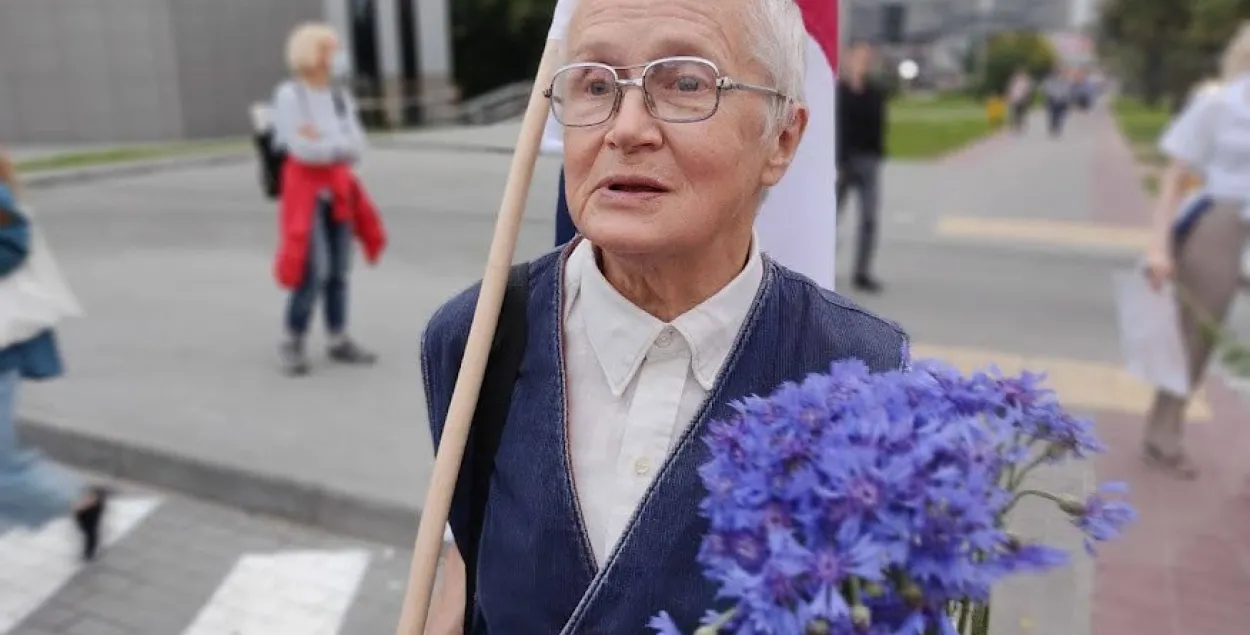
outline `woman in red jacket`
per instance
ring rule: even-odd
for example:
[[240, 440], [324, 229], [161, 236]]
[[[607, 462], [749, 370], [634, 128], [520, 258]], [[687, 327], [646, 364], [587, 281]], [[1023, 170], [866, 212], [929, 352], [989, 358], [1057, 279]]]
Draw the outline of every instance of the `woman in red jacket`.
[[286, 320], [288, 339], [281, 346], [282, 363], [289, 374], [302, 376], [310, 370], [305, 348], [305, 338], [318, 298], [323, 299], [331, 360], [352, 364], [372, 364], [377, 356], [357, 345], [346, 333], [351, 242], [354, 237], [359, 241], [367, 261], [374, 264], [385, 247], [385, 233], [377, 211], [352, 169], [365, 147], [365, 138], [354, 101], [348, 91], [334, 85], [335, 78], [346, 75], [346, 65], [336, 33], [325, 24], [306, 24], [296, 28], [288, 40], [287, 55], [293, 78], [277, 87], [274, 98], [275, 139], [288, 153], [283, 170], [280, 212], [280, 244], [274, 271], [280, 284], [291, 291]]

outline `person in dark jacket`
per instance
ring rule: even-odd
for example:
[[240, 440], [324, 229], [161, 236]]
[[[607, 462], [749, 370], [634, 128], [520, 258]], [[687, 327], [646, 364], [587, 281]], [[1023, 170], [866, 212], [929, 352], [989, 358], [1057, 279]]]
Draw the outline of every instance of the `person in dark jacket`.
[[869, 76], [874, 54], [872, 47], [866, 43], [858, 43], [851, 47], [847, 67], [838, 82], [837, 107], [837, 212], [841, 217], [847, 192], [853, 188], [858, 194], [860, 212], [852, 283], [856, 289], [869, 292], [880, 292], [882, 284], [872, 275], [872, 264], [878, 240], [880, 198], [880, 166], [885, 153], [885, 137], [887, 125], [887, 99], [884, 90], [873, 84]]
[[[63, 374], [62, 362], [52, 326], [42, 327], [33, 316], [46, 315], [48, 311], [19, 305], [31, 296], [3, 287], [5, 280], [22, 273], [29, 264], [32, 250], [37, 244], [29, 215], [20, 210], [16, 200], [18, 186], [12, 164], [6, 155], [0, 152], [0, 302], [6, 310], [0, 314], [0, 330], [6, 340], [0, 343], [0, 535], [11, 527], [37, 528], [71, 514], [82, 535], [82, 556], [89, 560], [95, 556], [99, 545], [100, 530], [109, 495], [105, 488], [84, 486], [76, 477], [52, 463], [35, 451], [18, 447], [16, 431], [17, 391], [22, 381], [48, 380]], [[13, 341], [11, 336], [20, 331], [38, 329], [34, 335]], [[40, 297], [56, 297], [56, 291], [41, 288]], [[36, 278], [25, 282], [37, 284], [41, 281]]]

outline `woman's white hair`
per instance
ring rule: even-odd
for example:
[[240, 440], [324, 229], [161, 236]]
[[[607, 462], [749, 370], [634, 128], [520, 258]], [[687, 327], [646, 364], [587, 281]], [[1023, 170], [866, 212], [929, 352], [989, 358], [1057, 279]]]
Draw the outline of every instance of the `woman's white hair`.
[[1221, 61], [1221, 78], [1225, 83], [1240, 76], [1250, 73], [1250, 22], [1243, 22], [1231, 40], [1226, 48]]
[[[748, 31], [751, 35], [754, 57], [764, 68], [773, 87], [794, 101], [803, 102], [806, 65], [807, 33], [798, 4], [793, 0], [751, 0], [746, 18]], [[792, 104], [779, 100], [773, 100], [768, 109], [768, 134], [774, 134], [781, 128], [788, 125], [793, 114]]]
[[338, 41], [338, 35], [334, 28], [328, 24], [319, 22], [309, 22], [300, 25], [293, 29], [288, 38], [286, 46], [286, 57], [288, 66], [291, 72], [298, 75], [308, 72], [316, 68], [318, 64], [322, 63], [321, 49], [327, 41]]

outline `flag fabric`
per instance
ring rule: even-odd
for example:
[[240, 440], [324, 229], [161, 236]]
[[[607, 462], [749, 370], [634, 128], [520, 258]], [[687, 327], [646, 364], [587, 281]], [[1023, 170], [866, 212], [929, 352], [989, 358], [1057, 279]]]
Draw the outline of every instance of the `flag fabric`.
[[[833, 290], [835, 277], [837, 216], [836, 183], [836, 74], [839, 44], [839, 3], [835, 0], [794, 0], [801, 10], [808, 35], [804, 97], [810, 113], [807, 129], [792, 164], [783, 179], [768, 192], [756, 222], [760, 248], [781, 264], [809, 277], [822, 287]], [[576, 0], [558, 0], [547, 39], [561, 47]], [[562, 129], [549, 114], [542, 145], [544, 154], [562, 155]], [[572, 228], [562, 195], [557, 215], [557, 244], [562, 244], [559, 227]]]
[[804, 98], [809, 110], [809, 122], [793, 162], [783, 179], [769, 191], [755, 224], [761, 249], [782, 265], [809, 277], [819, 285], [830, 290], [834, 288], [836, 256], [837, 205], [836, 194], [836, 71], [838, 62], [839, 4], [836, 0], [795, 0], [802, 12], [808, 36]]

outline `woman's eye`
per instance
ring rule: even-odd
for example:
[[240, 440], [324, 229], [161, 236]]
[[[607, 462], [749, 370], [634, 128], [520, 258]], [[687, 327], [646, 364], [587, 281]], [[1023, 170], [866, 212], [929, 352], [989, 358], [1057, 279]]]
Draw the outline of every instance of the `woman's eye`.
[[696, 91], [703, 89], [704, 82], [700, 78], [691, 76], [683, 76], [677, 78], [675, 82], [675, 88], [683, 92]]

